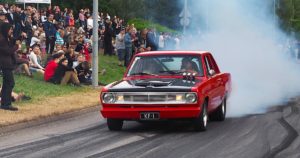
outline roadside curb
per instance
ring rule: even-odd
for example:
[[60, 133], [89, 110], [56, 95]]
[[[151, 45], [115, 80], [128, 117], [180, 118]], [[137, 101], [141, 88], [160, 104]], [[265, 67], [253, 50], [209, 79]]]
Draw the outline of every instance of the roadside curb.
[[30, 127], [34, 126], [38, 126], [44, 124], [61, 120], [74, 117], [80, 115], [91, 112], [100, 110], [100, 106], [98, 105], [96, 105], [94, 106], [82, 109], [72, 111], [64, 113], [58, 114], [54, 114], [50, 116], [46, 116], [39, 118], [27, 121], [20, 122], [15, 124], [9, 125], [4, 126], [0, 127], [0, 135], [14, 131]]

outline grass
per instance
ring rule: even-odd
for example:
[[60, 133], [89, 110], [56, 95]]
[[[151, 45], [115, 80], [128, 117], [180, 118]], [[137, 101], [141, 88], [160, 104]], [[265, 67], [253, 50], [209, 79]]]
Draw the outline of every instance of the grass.
[[156, 23], [154, 23], [150, 21], [142, 19], [136, 18], [134, 19], [132, 19], [128, 21], [128, 24], [134, 24], [135, 26], [138, 30], [142, 30], [146, 28], [155, 28], [158, 30], [156, 31], [162, 32], [177, 33], [178, 33], [178, 32], [169, 28]]
[[126, 70], [125, 67], [122, 67], [118, 66], [118, 61], [117, 56], [105, 56], [101, 54], [100, 53], [99, 60], [99, 71], [102, 71], [104, 68], [106, 71], [107, 72], [103, 75], [100, 75], [99, 73], [99, 81], [102, 83], [107, 84], [117, 80], [123, 79], [122, 78]]
[[[76, 87], [68, 85], [64, 86], [48, 83], [43, 80], [43, 76], [35, 73], [34, 78], [29, 78], [25, 76], [21, 75], [15, 75], [15, 86], [14, 91], [18, 93], [20, 92], [24, 92], [24, 93], [32, 98], [32, 100], [18, 104], [22, 105], [24, 103], [39, 101], [43, 100], [44, 98], [61, 96], [63, 95], [67, 95], [71, 93], [82, 93], [89, 92], [93, 89], [87, 86], [80, 87]], [[106, 69], [106, 74], [102, 75], [99, 74], [99, 81], [106, 84], [110, 83], [114, 81], [119, 80], [122, 78], [126, 68], [118, 66], [118, 61], [117, 56], [103, 56], [100, 52], [99, 59], [99, 71]], [[0, 78], [1, 84], [2, 82], [2, 78]]]
[[58, 96], [69, 94], [72, 92], [83, 92], [87, 90], [89, 89], [87, 87], [81, 88], [71, 86], [67, 85], [67, 86], [56, 85], [49, 83], [46, 82], [42, 80], [42, 76], [36, 75], [35, 75], [34, 79], [26, 77], [26, 76], [19, 75], [15, 75], [15, 79], [16, 83], [14, 90], [14, 91], [19, 92], [23, 92], [27, 95], [31, 97], [33, 101], [41, 100], [45, 97]]

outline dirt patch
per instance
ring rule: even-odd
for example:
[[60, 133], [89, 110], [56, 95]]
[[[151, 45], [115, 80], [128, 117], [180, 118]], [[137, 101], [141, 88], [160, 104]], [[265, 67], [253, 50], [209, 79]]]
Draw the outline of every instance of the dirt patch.
[[73, 93], [66, 95], [57, 97], [53, 97], [45, 98], [44, 100], [35, 102], [33, 103], [22, 104], [22, 106], [17, 106], [19, 109], [19, 111], [15, 112], [8, 111], [4, 110], [0, 110], [0, 127], [17, 123], [24, 122], [41, 118], [64, 113], [82, 109], [95, 106], [99, 106], [99, 90], [90, 90], [83, 93]]

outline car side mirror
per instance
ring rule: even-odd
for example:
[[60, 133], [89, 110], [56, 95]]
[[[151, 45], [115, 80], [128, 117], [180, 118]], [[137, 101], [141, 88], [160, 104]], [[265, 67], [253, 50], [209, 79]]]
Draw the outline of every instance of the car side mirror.
[[211, 69], [210, 71], [209, 69], [209, 73], [212, 77], [213, 76], [216, 74], [215, 70]]

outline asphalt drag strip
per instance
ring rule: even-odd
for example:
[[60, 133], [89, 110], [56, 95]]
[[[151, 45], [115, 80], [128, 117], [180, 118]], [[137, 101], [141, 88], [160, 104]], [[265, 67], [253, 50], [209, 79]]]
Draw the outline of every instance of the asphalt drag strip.
[[98, 111], [88, 113], [72, 118], [53, 122], [42, 125], [20, 130], [0, 136], [0, 157], [91, 157], [116, 158], [114, 157], [130, 158], [134, 157], [147, 158], [157, 157], [172, 158], [182, 157], [213, 158], [217, 157], [228, 158], [242, 157], [245, 158], [278, 157], [282, 158], [287, 157], [300, 157], [300, 140], [298, 136], [300, 129], [300, 117], [299, 113], [300, 105], [298, 100], [292, 104], [278, 108], [266, 114], [254, 115], [238, 118], [229, 118], [222, 122], [209, 122], [208, 129], [206, 132], [194, 132], [189, 123], [184, 121], [176, 122], [157, 122], [151, 123], [125, 122], [123, 130], [118, 132], [112, 132], [107, 129], [105, 119], [101, 118]]

